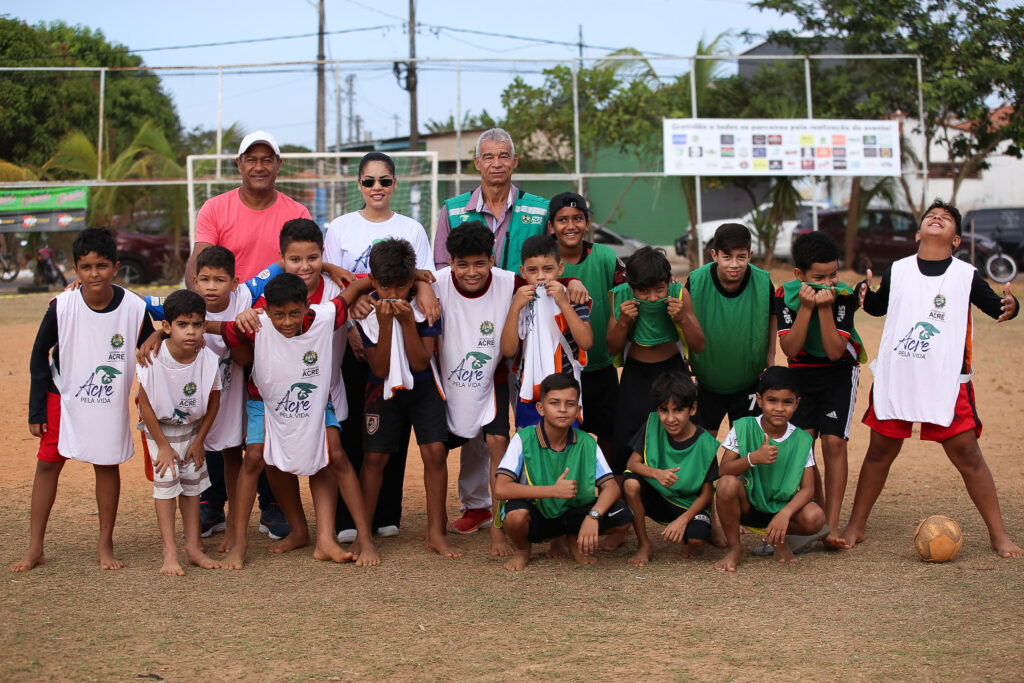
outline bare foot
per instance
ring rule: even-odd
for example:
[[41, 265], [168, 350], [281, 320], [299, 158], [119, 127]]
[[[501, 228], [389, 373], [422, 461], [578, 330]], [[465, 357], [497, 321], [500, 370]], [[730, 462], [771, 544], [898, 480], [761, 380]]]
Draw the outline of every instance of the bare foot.
[[317, 561], [330, 561], [338, 563], [344, 563], [356, 560], [354, 554], [343, 549], [332, 537], [330, 541], [318, 539], [315, 546], [313, 556]]
[[571, 554], [576, 563], [581, 565], [588, 566], [596, 564], [598, 560], [594, 555], [585, 555], [580, 552], [577, 542], [569, 542], [568, 546]]
[[494, 527], [490, 529], [490, 549], [489, 553], [490, 557], [511, 557], [514, 553], [514, 549], [507, 540], [502, 529]]
[[380, 557], [373, 542], [367, 542], [365, 547], [357, 540], [350, 548], [350, 550], [356, 558], [355, 566], [365, 567], [378, 566], [380, 563]]
[[428, 536], [426, 543], [427, 549], [440, 555], [443, 557], [453, 559], [462, 557], [464, 553], [463, 549], [449, 543], [445, 535], [438, 538], [432, 538]]
[[97, 557], [101, 569], [108, 570], [118, 570], [124, 567], [124, 563], [116, 558], [114, 556], [112, 547], [102, 546], [97, 549]]
[[847, 549], [851, 549], [852, 547], [844, 537], [833, 534], [829, 534], [823, 541], [824, 546], [828, 549], [836, 550]]
[[857, 544], [865, 541], [866, 537], [863, 531], [856, 529], [848, 525], [844, 530], [841, 537], [845, 543], [846, 549], [852, 549]]
[[742, 546], [736, 546], [729, 549], [725, 557], [721, 560], [716, 562], [714, 566], [716, 570], [734, 573], [742, 560], [743, 552]]
[[704, 543], [696, 543], [684, 542], [681, 546], [681, 557], [685, 559], [693, 559], [699, 557], [703, 554], [704, 547]]
[[308, 531], [292, 531], [289, 535], [279, 541], [270, 545], [269, 551], [273, 553], [282, 554], [310, 544], [310, 539]]
[[245, 549], [236, 546], [231, 549], [226, 557], [220, 561], [218, 568], [224, 569], [243, 570], [245, 562]]
[[504, 563], [504, 568], [509, 571], [522, 571], [527, 565], [530, 558], [530, 550], [521, 550], [515, 549], [511, 558]]
[[173, 559], [165, 559], [163, 565], [159, 570], [159, 574], [167, 576], [184, 576], [185, 574], [176, 557]]
[[716, 517], [712, 525], [710, 541], [715, 547], [724, 548], [728, 547], [728, 543], [725, 535], [720, 523]]
[[784, 542], [774, 545], [774, 558], [780, 563], [792, 563], [797, 561], [797, 559], [789, 547], [787, 543]]
[[637, 552], [627, 560], [629, 564], [638, 567], [643, 567], [651, 561], [653, 554], [653, 546], [649, 543], [644, 545], [639, 546]]
[[230, 532], [226, 532], [222, 538], [220, 543], [217, 548], [217, 552], [226, 553], [230, 551], [234, 544], [234, 534]]
[[618, 548], [625, 540], [626, 536], [626, 532], [620, 532], [618, 533], [608, 534], [601, 539], [599, 549], [603, 551], [612, 551]]
[[570, 553], [564, 535], [551, 540], [546, 556], [549, 559], [565, 559], [570, 557]]
[[1004, 536], [1002, 539], [992, 542], [993, 549], [1003, 558], [1017, 558], [1024, 557], [1024, 550], [1015, 544], [1008, 536]]
[[190, 564], [203, 569], [213, 569], [220, 568], [220, 563], [207, 556], [203, 551], [192, 551], [186, 548], [186, 558]]
[[28, 571], [38, 566], [43, 566], [46, 562], [43, 551], [35, 552], [30, 550], [21, 560], [11, 565], [10, 572], [23, 572]]

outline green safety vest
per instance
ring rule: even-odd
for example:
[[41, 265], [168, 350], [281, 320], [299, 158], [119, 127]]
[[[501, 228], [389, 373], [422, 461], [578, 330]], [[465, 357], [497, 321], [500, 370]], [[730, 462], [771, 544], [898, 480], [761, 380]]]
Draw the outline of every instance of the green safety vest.
[[705, 334], [706, 342], [704, 351], [690, 354], [691, 367], [700, 384], [707, 389], [718, 394], [731, 394], [750, 387], [765, 368], [769, 342], [770, 312], [770, 277], [768, 272], [750, 264], [750, 277], [744, 290], [735, 297], [726, 297], [716, 288], [711, 273], [714, 263], [709, 263], [690, 273], [690, 293], [695, 314]]
[[[809, 355], [825, 359], [827, 356], [821, 336], [820, 322], [818, 318], [818, 310], [816, 306], [812, 311], [803, 347], [804, 351]], [[799, 293], [804, 282], [796, 279], [783, 284], [784, 304], [793, 311], [798, 311], [801, 306]], [[851, 327], [850, 339], [854, 342], [858, 352], [857, 362], [863, 363], [867, 361], [867, 355], [862, 341], [855, 327]], [[853, 288], [839, 281], [834, 289], [836, 296], [850, 296], [853, 292]], [[826, 285], [807, 283], [815, 290], [829, 288]], [[849, 315], [853, 316], [853, 311], [849, 311]]]
[[645, 465], [655, 469], [667, 469], [680, 468], [676, 474], [679, 479], [670, 487], [666, 487], [654, 478], [645, 477], [646, 481], [671, 503], [684, 509], [689, 509], [699, 495], [711, 463], [715, 457], [720, 443], [704, 429], [692, 446], [682, 450], [672, 447], [667, 432], [662, 426], [656, 412], [652, 412], [648, 417], [646, 429], [643, 456]]
[[[744, 473], [746, 490], [750, 504], [756, 509], [764, 513], [775, 514], [791, 501], [799, 489], [807, 459], [813, 443], [813, 437], [804, 430], [798, 428], [781, 443], [769, 438], [769, 443], [778, 447], [777, 460], [772, 464], [759, 464]], [[740, 457], [744, 458], [763, 445], [765, 434], [755, 417], [744, 417], [734, 422], [733, 427], [736, 432]]]
[[517, 431], [523, 445], [524, 471], [528, 484], [532, 486], [552, 486], [565, 470], [570, 469], [565, 479], [577, 481], [577, 496], [572, 499], [538, 498], [533, 501], [540, 512], [547, 519], [557, 518], [571, 508], [593, 504], [596, 500], [596, 440], [586, 432], [575, 430], [575, 443], [568, 444], [564, 451], [558, 452], [545, 447], [541, 444], [538, 434], [540, 426], [536, 425]]
[[[502, 269], [518, 272], [521, 262], [521, 252], [523, 244], [529, 237], [545, 233], [546, 227], [549, 201], [539, 196], [527, 193], [520, 189], [514, 203], [512, 217], [506, 232], [504, 243], [501, 247], [501, 263], [495, 262]], [[467, 192], [446, 200], [444, 204], [450, 227], [453, 229], [468, 221], [478, 220], [487, 225], [487, 221], [481, 212], [468, 208], [472, 192]]]
[[613, 359], [607, 350], [605, 339], [611, 310], [610, 298], [607, 293], [612, 289], [617, 262], [617, 256], [611, 248], [602, 244], [593, 244], [587, 257], [579, 264], [564, 263], [564, 277], [569, 278], [574, 277], [579, 279], [589, 292], [593, 303], [590, 315], [590, 323], [593, 330], [593, 347], [586, 352], [588, 361], [583, 372], [598, 370], [612, 364]]

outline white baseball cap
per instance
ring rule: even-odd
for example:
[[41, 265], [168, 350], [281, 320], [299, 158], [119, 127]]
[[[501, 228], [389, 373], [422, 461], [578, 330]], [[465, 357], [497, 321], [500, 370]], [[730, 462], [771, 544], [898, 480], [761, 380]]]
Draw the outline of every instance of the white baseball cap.
[[237, 156], [239, 157], [245, 153], [252, 145], [260, 143], [268, 145], [274, 151], [275, 155], [280, 156], [280, 148], [274, 136], [270, 133], [263, 130], [257, 130], [246, 135], [241, 142], [239, 147]]

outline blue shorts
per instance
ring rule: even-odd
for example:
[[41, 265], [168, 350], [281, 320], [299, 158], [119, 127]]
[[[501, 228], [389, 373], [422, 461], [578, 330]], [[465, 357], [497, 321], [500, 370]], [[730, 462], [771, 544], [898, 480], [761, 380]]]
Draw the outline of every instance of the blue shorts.
[[[261, 444], [265, 442], [264, 401], [246, 400], [246, 407], [247, 420], [246, 439], [246, 444]], [[332, 403], [329, 400], [325, 412], [325, 427], [334, 427], [340, 430], [340, 424], [336, 417]]]

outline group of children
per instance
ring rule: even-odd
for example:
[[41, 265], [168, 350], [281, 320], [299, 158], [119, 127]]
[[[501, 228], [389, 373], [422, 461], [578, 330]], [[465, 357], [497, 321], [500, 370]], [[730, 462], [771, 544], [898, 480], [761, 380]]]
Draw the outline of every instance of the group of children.
[[[187, 562], [200, 567], [242, 568], [257, 479], [264, 467], [292, 532], [270, 549], [282, 553], [311, 543], [296, 478], [307, 475], [316, 519], [315, 558], [371, 566], [381, 562], [370, 529], [386, 463], [411, 424], [423, 460], [428, 549], [448, 558], [463, 554], [447, 535], [447, 452], [482, 434], [489, 453], [494, 522], [489, 551], [513, 571], [526, 567], [533, 543], [552, 540], [550, 553], [592, 564], [597, 548], [615, 548], [633, 526], [638, 548], [628, 562], [641, 567], [653, 558], [646, 518], [664, 525], [662, 537], [692, 557], [709, 541], [728, 549], [715, 568], [734, 572], [742, 559], [741, 526], [765, 536], [759, 552], [785, 562], [822, 540], [828, 548], [850, 548], [863, 538], [866, 519], [912, 421], [923, 421], [922, 438], [939, 440], [960, 471], [989, 529], [991, 543], [1004, 557], [1023, 554], [1004, 530], [991, 476], [981, 457], [970, 376], [970, 302], [1001, 321], [1016, 316], [1018, 303], [1007, 291], [1001, 298], [950, 256], [961, 234], [957, 209], [937, 201], [921, 221], [919, 258], [897, 262], [877, 293], [838, 281], [839, 249], [825, 233], [804, 234], [793, 245], [796, 278], [775, 290], [767, 272], [750, 264], [750, 230], [727, 223], [716, 232], [711, 262], [676, 284], [664, 252], [645, 246], [622, 264], [608, 247], [583, 240], [591, 218], [584, 198], [565, 192], [550, 201], [547, 233], [524, 240], [518, 274], [494, 268], [494, 234], [476, 220], [453, 229], [446, 240], [450, 266], [433, 273], [416, 270], [412, 246], [400, 239], [381, 240], [370, 249], [368, 278], [323, 264], [323, 232], [309, 219], [288, 220], [280, 234], [281, 261], [240, 288], [230, 250], [212, 246], [199, 254], [194, 287], [146, 302], [112, 283], [118, 267], [113, 237], [103, 229], [84, 229], [72, 247], [80, 288], [63, 292], [51, 302], [33, 349], [29, 428], [41, 439], [32, 498], [29, 552], [11, 569], [24, 571], [44, 562], [43, 537], [65, 457], [95, 464], [100, 528], [99, 565], [117, 569], [111, 543], [119, 493], [118, 465], [133, 455], [128, 392], [139, 375], [138, 411], [150, 460], [165, 575], [182, 574], [175, 541], [175, 507], [182, 511]], [[889, 313], [866, 422], [873, 430], [849, 525], [839, 534], [839, 516], [847, 479], [847, 445], [864, 348], [854, 326], [854, 311], [861, 306], [874, 315]], [[361, 337], [369, 368], [363, 429], [364, 461], [357, 472], [341, 445], [340, 426], [348, 407], [339, 364], [353, 324]], [[223, 453], [230, 506], [220, 561], [207, 556], [200, 539], [198, 496], [207, 485], [205, 451]], [[346, 551], [334, 536], [333, 519], [339, 493], [353, 516], [357, 538]], [[920, 405], [942, 394], [944, 405], [907, 412], [916, 394]], [[776, 337], [790, 367], [774, 366]], [[722, 443], [716, 437], [726, 415], [731, 426]], [[961, 372], [937, 372], [955, 360]], [[823, 474], [813, 455], [819, 438]]]

